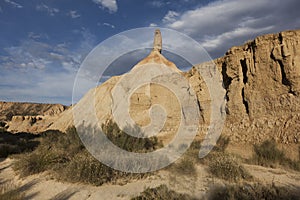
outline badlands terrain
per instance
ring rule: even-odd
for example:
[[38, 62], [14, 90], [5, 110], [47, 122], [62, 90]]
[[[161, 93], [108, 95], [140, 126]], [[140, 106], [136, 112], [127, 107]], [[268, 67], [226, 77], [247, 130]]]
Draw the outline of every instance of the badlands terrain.
[[[178, 160], [170, 166], [161, 170], [143, 175], [121, 173], [105, 168], [87, 153], [74, 131], [73, 109], [82, 112], [83, 117], [88, 118], [85, 108], [90, 98], [95, 98], [96, 115], [107, 135], [119, 145], [117, 138], [122, 138], [124, 133], [112, 122], [112, 91], [122, 76], [114, 77], [97, 87], [92, 89], [75, 105], [69, 107], [60, 105], [0, 102], [0, 119], [1, 123], [0, 144], [1, 155], [0, 172], [0, 196], [21, 199], [217, 199], [300, 199], [300, 48], [300, 30], [294, 30], [260, 36], [242, 45], [229, 49], [223, 57], [214, 60], [214, 64], [220, 75], [223, 85], [225, 112], [219, 113], [226, 118], [221, 136], [212, 152], [204, 158], [198, 159], [198, 153], [210, 123], [211, 105], [210, 92], [200, 72], [200, 68], [210, 67], [211, 63], [201, 63], [182, 73], [175, 64], [165, 58], [156, 47], [148, 56], [131, 69], [135, 70], [146, 63], [157, 63], [166, 65], [184, 76], [196, 95], [201, 127], [190, 149]], [[147, 140], [138, 151], [154, 150], [169, 142], [179, 128], [181, 111], [175, 96], [171, 93], [155, 84], [150, 84], [135, 91], [131, 98], [130, 115], [140, 127], [149, 124], [149, 118], [145, 114], [153, 104], [162, 104], [167, 113], [166, 123], [155, 140]], [[74, 159], [76, 158], [86, 164], [82, 166]], [[122, 143], [123, 146], [134, 151], [131, 147]], [[126, 138], [126, 141], [136, 142], [131, 138]]]

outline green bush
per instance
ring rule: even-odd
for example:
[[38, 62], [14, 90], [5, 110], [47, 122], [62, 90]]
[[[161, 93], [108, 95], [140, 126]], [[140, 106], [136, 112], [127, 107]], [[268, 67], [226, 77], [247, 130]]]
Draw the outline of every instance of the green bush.
[[187, 194], [181, 194], [171, 190], [170, 191], [166, 185], [161, 185], [155, 188], [148, 188], [144, 191], [138, 196], [131, 199], [132, 200], [155, 200], [153, 199], [162, 200], [196, 200], [196, 198], [194, 198]]
[[219, 178], [220, 178], [231, 181], [237, 181], [241, 179], [251, 179], [251, 176], [246, 170], [239, 162], [237, 158], [232, 155], [224, 153], [215, 153], [211, 160], [209, 164], [209, 171], [214, 175]]

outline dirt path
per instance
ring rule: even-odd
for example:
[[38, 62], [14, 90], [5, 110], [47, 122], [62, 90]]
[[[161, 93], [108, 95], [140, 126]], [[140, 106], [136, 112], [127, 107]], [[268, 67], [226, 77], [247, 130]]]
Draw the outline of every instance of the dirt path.
[[[81, 184], [64, 183], [53, 180], [45, 173], [37, 175], [30, 176], [25, 179], [19, 179], [12, 168], [12, 164], [13, 160], [9, 158], [0, 162], [0, 183], [11, 181], [20, 186], [22, 190], [26, 193], [26, 199], [35, 199], [39, 200], [48, 199], [61, 199], [82, 200], [86, 199], [91, 200], [107, 199], [114, 200], [129, 199], [137, 195], [148, 187], [155, 187], [165, 183], [170, 188], [180, 193], [187, 193], [197, 197], [204, 196], [212, 185], [219, 184], [224, 184], [224, 181], [214, 178], [208, 174], [205, 166], [197, 165], [197, 176], [187, 176], [171, 173], [167, 171], [161, 171], [154, 175], [142, 180], [138, 180], [130, 182], [124, 185], [116, 185], [106, 184], [98, 187]], [[292, 171], [286, 171], [282, 169], [275, 169], [260, 167], [262, 166], [245, 165], [245, 166], [258, 182], [271, 184], [272, 182], [278, 185], [293, 187], [300, 187], [300, 173]]]

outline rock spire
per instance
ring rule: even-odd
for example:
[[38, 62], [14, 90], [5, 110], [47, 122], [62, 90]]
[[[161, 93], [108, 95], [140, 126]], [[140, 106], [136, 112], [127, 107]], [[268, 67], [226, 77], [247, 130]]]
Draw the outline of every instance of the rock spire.
[[153, 51], [159, 51], [157, 52], [161, 53], [162, 47], [162, 38], [161, 33], [159, 29], [156, 29], [155, 32], [154, 36]]

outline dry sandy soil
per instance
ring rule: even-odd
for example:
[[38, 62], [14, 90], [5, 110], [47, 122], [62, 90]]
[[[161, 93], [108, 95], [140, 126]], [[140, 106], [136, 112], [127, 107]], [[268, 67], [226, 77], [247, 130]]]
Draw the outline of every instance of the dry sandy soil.
[[[183, 175], [174, 174], [167, 170], [163, 170], [145, 179], [132, 181], [126, 184], [120, 185], [105, 184], [98, 187], [88, 185], [65, 183], [54, 180], [46, 173], [30, 176], [25, 179], [20, 179], [16, 174], [12, 168], [13, 159], [8, 158], [0, 162], [0, 183], [13, 183], [19, 186], [26, 195], [26, 199], [36, 199], [40, 200], [47, 199], [70, 199], [74, 200], [91, 199], [129, 199], [136, 196], [146, 188], [149, 187], [155, 187], [164, 184], [177, 192], [190, 194], [198, 198], [202, 196], [205, 200], [210, 187], [217, 185], [223, 185], [227, 182], [215, 178], [208, 174], [205, 166], [198, 164], [196, 168], [197, 172], [197, 175], [192, 177]], [[298, 172], [284, 170], [279, 168], [275, 169], [251, 165], [244, 165], [247, 170], [253, 175], [255, 181], [265, 184], [274, 184], [277, 186], [285, 186], [291, 188], [300, 188], [300, 173]]]

